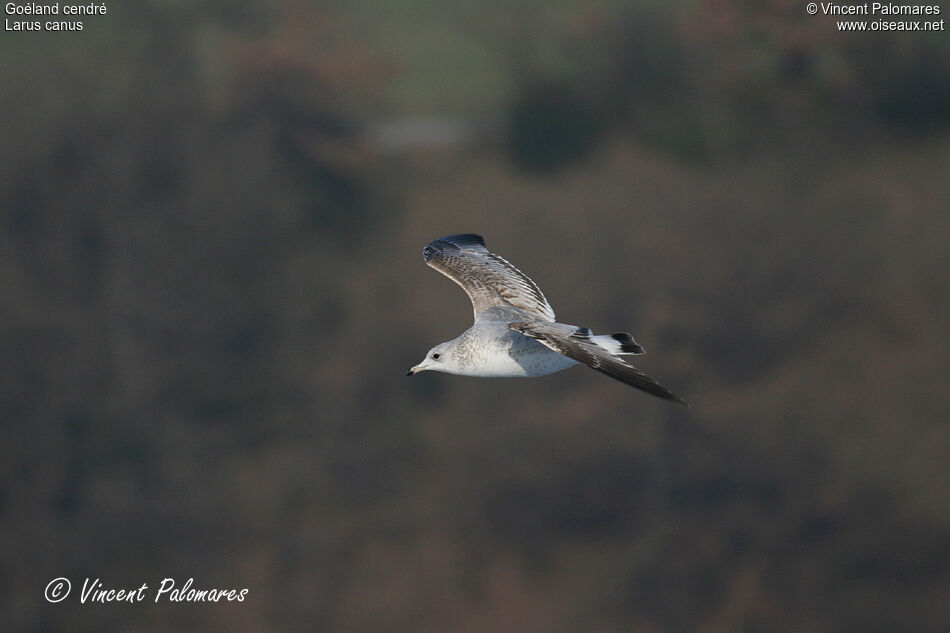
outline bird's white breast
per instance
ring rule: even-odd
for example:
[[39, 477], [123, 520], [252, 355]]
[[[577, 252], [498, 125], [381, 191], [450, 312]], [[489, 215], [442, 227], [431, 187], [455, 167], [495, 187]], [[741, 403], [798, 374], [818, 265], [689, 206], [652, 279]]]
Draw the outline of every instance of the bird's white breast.
[[568, 368], [578, 363], [549, 349], [544, 349], [514, 357], [510, 354], [494, 355], [480, 368], [476, 368], [476, 372], [470, 375], [489, 377], [526, 377], [541, 376], [554, 373]]

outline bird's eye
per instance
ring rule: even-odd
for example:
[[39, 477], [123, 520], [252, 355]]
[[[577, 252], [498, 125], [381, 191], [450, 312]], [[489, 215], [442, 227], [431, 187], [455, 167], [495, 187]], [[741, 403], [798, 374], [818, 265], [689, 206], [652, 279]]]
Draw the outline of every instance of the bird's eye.
[[438, 360], [440, 357], [440, 353], [433, 353], [432, 357], [434, 360]]

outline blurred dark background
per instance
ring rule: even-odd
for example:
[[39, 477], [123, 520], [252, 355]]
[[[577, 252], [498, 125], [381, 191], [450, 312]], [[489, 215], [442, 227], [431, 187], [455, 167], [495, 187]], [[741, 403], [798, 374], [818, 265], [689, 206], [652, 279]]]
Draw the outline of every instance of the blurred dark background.
[[[504, 2], [163, 2], [144, 0], [86, 19], [83, 33], [11, 33], [0, 36], [0, 417], [0, 606], [13, 631], [41, 633], [109, 631], [754, 632], [950, 631], [950, 389], [950, 212], [950, 41], [945, 33], [844, 34], [796, 1], [703, 0], [655, 3], [512, 0]], [[423, 265], [420, 248], [434, 237], [474, 231], [539, 282], [562, 320], [602, 331], [630, 330], [648, 349], [639, 366], [692, 401], [692, 410], [668, 405], [583, 368], [535, 380], [477, 380], [439, 374], [403, 375], [432, 345], [454, 337], [471, 323], [470, 305], [456, 286]], [[193, 577], [199, 587], [248, 587], [246, 602], [210, 605], [46, 603], [42, 589], [58, 575], [118, 587]]]

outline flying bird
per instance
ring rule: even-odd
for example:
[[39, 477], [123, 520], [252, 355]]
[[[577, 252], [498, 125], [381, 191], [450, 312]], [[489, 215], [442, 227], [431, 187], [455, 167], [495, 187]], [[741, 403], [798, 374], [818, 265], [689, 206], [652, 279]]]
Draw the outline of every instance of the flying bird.
[[472, 302], [475, 320], [473, 326], [454, 339], [431, 348], [421, 363], [409, 369], [408, 376], [428, 370], [475, 377], [533, 377], [551, 374], [581, 363], [624, 383], [658, 397], [687, 405], [684, 399], [658, 383], [628, 362], [627, 357], [643, 354], [645, 349], [628, 333], [595, 335], [590, 329], [556, 322], [554, 311], [536, 284], [506, 260], [488, 250], [482, 237], [474, 234], [461, 234], [441, 238], [430, 243], [423, 249], [424, 262], [461, 286]]

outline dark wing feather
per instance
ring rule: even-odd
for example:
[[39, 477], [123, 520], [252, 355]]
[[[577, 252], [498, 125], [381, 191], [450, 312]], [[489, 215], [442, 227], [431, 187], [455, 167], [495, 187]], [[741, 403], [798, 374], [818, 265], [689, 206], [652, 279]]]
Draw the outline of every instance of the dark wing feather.
[[518, 322], [508, 325], [511, 329], [537, 340], [547, 347], [561, 354], [586, 365], [617, 380], [661, 398], [674, 401], [689, 406], [685, 400], [658, 383], [644, 373], [621, 358], [613, 355], [596, 344], [592, 339], [592, 333], [587, 329], [556, 323], [532, 323]]
[[488, 250], [481, 235], [464, 234], [445, 237], [430, 243], [422, 251], [426, 263], [451, 279], [464, 289], [471, 300], [476, 319], [483, 310], [493, 307], [515, 307], [535, 315], [542, 321], [554, 321], [553, 310], [536, 284], [506, 260]]

